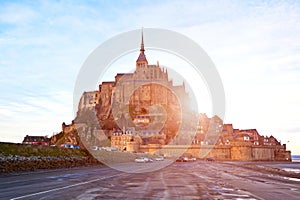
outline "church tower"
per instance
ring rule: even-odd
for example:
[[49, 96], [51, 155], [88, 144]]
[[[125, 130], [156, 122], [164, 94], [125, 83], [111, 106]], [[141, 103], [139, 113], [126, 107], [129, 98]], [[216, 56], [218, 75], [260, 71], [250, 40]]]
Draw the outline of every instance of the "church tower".
[[144, 47], [143, 32], [142, 33], [142, 38], [140, 52], [139, 56], [136, 62], [136, 66], [138, 70], [138, 67], [142, 67], [143, 68], [147, 67], [148, 63], [148, 62], [144, 53], [145, 51]]

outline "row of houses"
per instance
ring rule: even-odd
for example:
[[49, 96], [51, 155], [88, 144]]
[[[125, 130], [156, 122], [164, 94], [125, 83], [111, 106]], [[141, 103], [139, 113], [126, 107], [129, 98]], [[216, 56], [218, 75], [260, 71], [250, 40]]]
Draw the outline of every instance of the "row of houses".
[[260, 135], [256, 129], [234, 129], [232, 124], [224, 124], [223, 127], [222, 131], [220, 134], [219, 144], [225, 144], [229, 142], [227, 141], [246, 141], [251, 143], [254, 145], [280, 145], [282, 144], [273, 136], [266, 136]]
[[237, 129], [233, 127], [233, 124], [223, 124], [221, 119], [216, 116], [209, 118], [204, 114], [200, 114], [198, 127], [192, 144], [211, 144], [211, 143], [221, 145], [230, 145], [230, 141], [243, 141], [252, 143], [254, 145], [281, 145], [279, 141], [273, 136], [266, 136], [260, 135], [256, 129]]
[[[266, 136], [260, 135], [256, 129], [235, 129], [232, 124], [223, 124], [223, 121], [217, 116], [210, 118], [207, 117], [206, 114], [200, 114], [199, 119], [199, 123], [197, 127], [196, 134], [195, 132], [188, 134], [188, 130], [184, 135], [174, 137], [173, 141], [175, 145], [186, 144], [190, 143], [194, 145], [230, 145], [234, 142], [246, 142], [253, 145], [258, 146], [279, 146], [282, 144], [273, 136]], [[164, 130], [143, 130], [137, 131], [131, 128], [124, 129], [122, 130], [115, 130], [111, 136], [111, 146], [124, 150], [126, 149], [127, 144], [134, 142], [138, 143], [140, 145], [155, 144], [166, 145], [166, 139]]]
[[[45, 136], [32, 136], [26, 135], [23, 140], [22, 143], [23, 144], [32, 145], [36, 145], [49, 146], [51, 142], [50, 143], [50, 138], [49, 138]], [[70, 143], [66, 143], [68, 144], [64, 144], [60, 145], [60, 147], [67, 148], [71, 148], [78, 149], [79, 147], [80, 146], [76, 145]], [[53, 146], [55, 146], [54, 144]]]

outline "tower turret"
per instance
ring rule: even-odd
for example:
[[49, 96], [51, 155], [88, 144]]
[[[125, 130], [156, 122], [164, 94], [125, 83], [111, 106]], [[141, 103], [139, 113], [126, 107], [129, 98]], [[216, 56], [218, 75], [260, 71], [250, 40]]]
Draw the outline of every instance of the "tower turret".
[[136, 67], [146, 67], [148, 64], [148, 62], [144, 53], [145, 51], [144, 46], [143, 31], [142, 32], [141, 45], [140, 52], [139, 56], [136, 62]]

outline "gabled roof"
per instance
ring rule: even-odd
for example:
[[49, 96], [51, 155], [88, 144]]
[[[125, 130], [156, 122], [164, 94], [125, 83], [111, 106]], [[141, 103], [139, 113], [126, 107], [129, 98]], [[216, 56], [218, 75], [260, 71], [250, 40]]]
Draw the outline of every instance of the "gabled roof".
[[26, 138], [25, 136], [23, 142], [42, 142], [46, 141], [46, 140], [45, 136], [30, 136], [26, 135]]

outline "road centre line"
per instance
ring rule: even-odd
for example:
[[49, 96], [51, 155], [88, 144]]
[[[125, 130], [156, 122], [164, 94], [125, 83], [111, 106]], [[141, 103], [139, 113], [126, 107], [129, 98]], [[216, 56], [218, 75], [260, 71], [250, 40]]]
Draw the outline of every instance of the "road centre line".
[[109, 176], [106, 176], [101, 178], [95, 179], [88, 181], [74, 184], [58, 188], [56, 188], [48, 190], [35, 193], [22, 196], [13, 198], [10, 200], [14, 200], [21, 199], [34, 196], [47, 193], [61, 190], [70, 188], [78, 186], [87, 184], [95, 182], [109, 178], [110, 178], [123, 175], [123, 173], [121, 174], [117, 174]]

